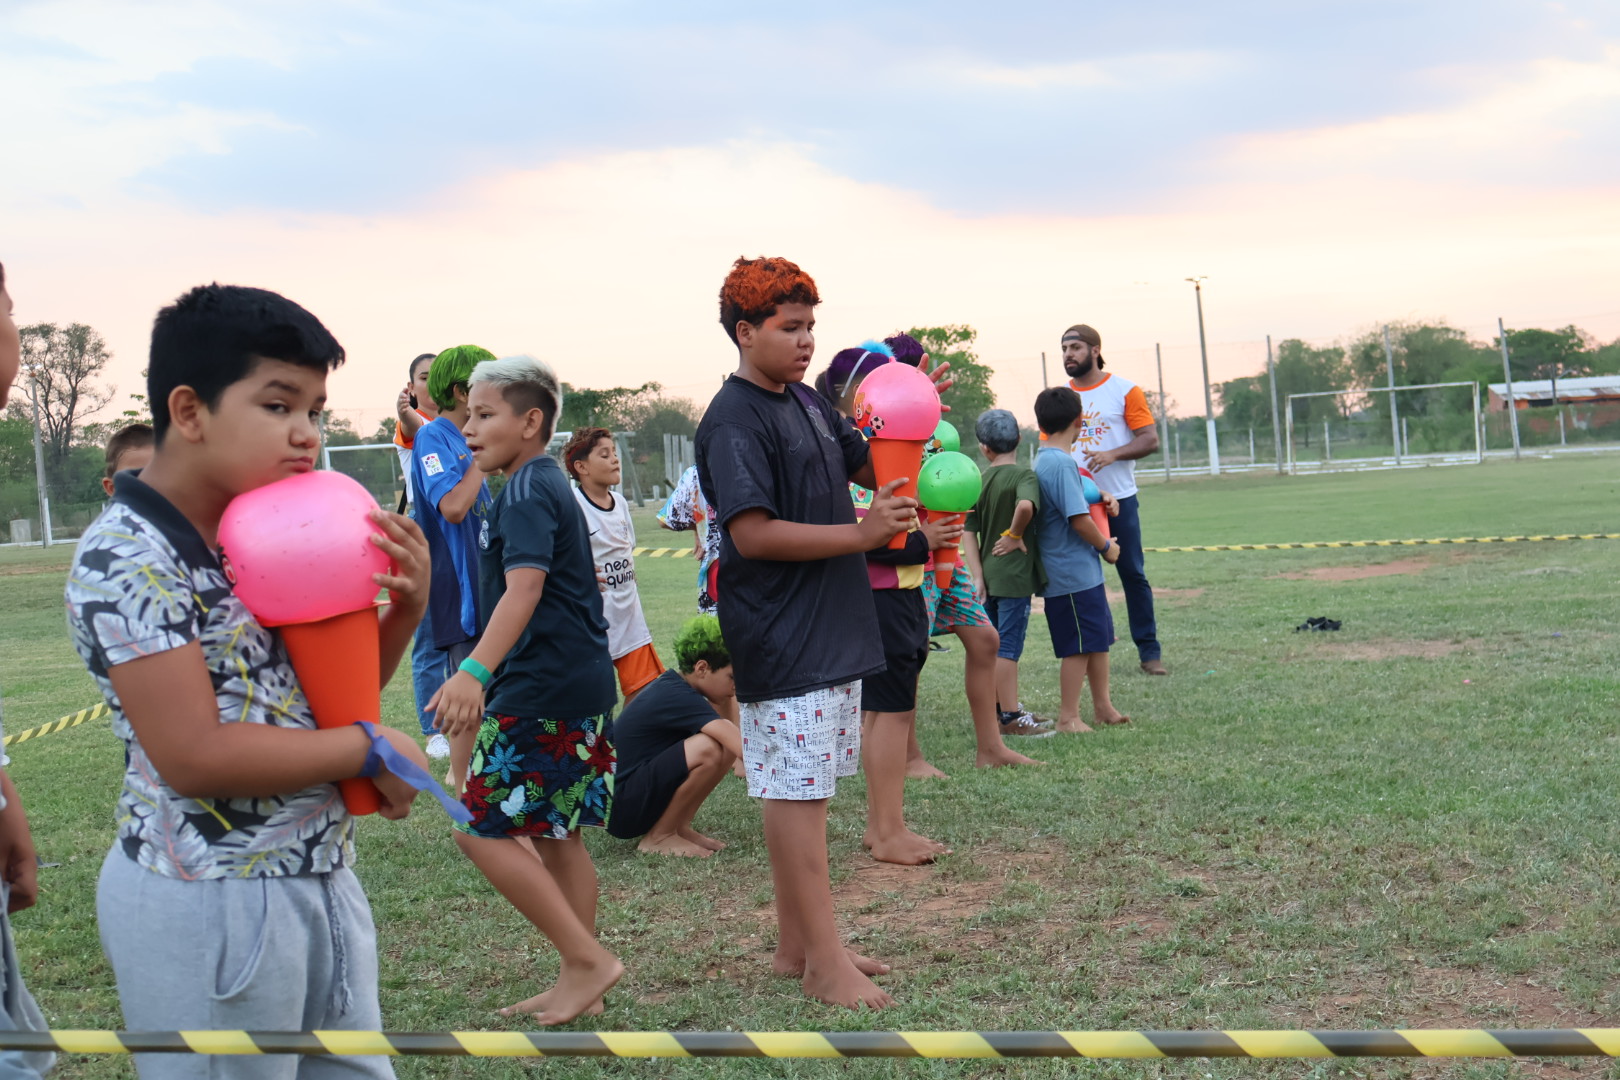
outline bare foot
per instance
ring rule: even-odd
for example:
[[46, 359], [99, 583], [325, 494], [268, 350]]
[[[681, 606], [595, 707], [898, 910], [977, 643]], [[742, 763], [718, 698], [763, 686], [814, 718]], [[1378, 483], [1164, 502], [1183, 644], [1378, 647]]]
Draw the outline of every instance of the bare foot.
[[530, 1013], [540, 1026], [553, 1026], [567, 1023], [586, 1013], [601, 1002], [606, 993], [624, 974], [624, 967], [615, 957], [603, 951], [604, 961], [590, 965], [564, 965], [557, 981], [551, 989], [523, 1002], [500, 1010], [502, 1016]]
[[1057, 730], [1061, 733], [1090, 733], [1095, 730], [1082, 720], [1077, 718], [1073, 720], [1059, 719]]
[[828, 972], [807, 972], [802, 981], [802, 986], [806, 995], [825, 1003], [858, 1010], [863, 1005], [871, 1010], [892, 1007], [895, 1003], [891, 996], [847, 960]]
[[1040, 765], [1045, 763], [1018, 753], [1002, 745], [998, 750], [987, 751], [979, 751], [976, 755], [975, 764], [976, 768], [990, 768], [1027, 765]]
[[[554, 989], [545, 991], [526, 1001], [506, 1009], [498, 1010], [502, 1016], [510, 1015], [515, 1016], [525, 1012], [545, 1012], [554, 994]], [[584, 1016], [594, 1016], [601, 1015], [605, 1010], [605, 998], [599, 997], [595, 1002], [579, 1015]]]
[[872, 837], [866, 845], [874, 860], [904, 865], [925, 865], [933, 862], [937, 856], [949, 853], [949, 848], [909, 831], [893, 837]]
[[710, 851], [717, 852], [726, 848], [726, 843], [700, 833], [688, 826], [677, 831], [679, 835], [690, 842], [709, 849]]
[[907, 759], [906, 772], [907, 778], [920, 779], [949, 779], [948, 775], [932, 765], [924, 758]]
[[699, 858], [707, 858], [712, 856], [717, 850], [687, 839], [679, 834], [668, 834], [657, 836], [649, 834], [638, 844], [638, 851], [644, 853]]
[[1111, 709], [1104, 713], [1097, 713], [1096, 718], [1099, 723], [1107, 726], [1120, 725], [1130, 722], [1131, 718], [1127, 715], [1120, 713], [1117, 710]]
[[[890, 965], [867, 957], [846, 947], [845, 951], [850, 961], [858, 971], [867, 976], [887, 975], [892, 969]], [[805, 969], [805, 962], [803, 956], [790, 960], [779, 953], [773, 959], [772, 969], [775, 974], [785, 977], [803, 977]]]

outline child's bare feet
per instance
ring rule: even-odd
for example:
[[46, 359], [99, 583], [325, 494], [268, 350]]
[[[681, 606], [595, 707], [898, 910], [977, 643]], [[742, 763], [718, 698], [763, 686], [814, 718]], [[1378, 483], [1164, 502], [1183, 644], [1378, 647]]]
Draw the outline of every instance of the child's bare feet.
[[[869, 958], [846, 947], [845, 952], [851, 962], [859, 972], [870, 977], [887, 974], [892, 970], [891, 965]], [[774, 974], [785, 977], [803, 977], [805, 970], [805, 958], [801, 955], [795, 959], [787, 957], [779, 951], [773, 958], [772, 969]]]
[[726, 843], [700, 833], [688, 826], [678, 830], [678, 835], [691, 842], [707, 848], [711, 851], [716, 852], [723, 850], [727, 847]]
[[1110, 726], [1128, 723], [1131, 718], [1110, 707], [1107, 711], [1098, 711], [1095, 717], [1100, 724]]
[[875, 860], [903, 865], [925, 865], [931, 863], [940, 855], [951, 853], [947, 846], [907, 830], [894, 836], [877, 836], [869, 833], [863, 840], [863, 845]]
[[1079, 718], [1070, 719], [1060, 718], [1057, 729], [1061, 733], [1090, 733], [1095, 730]]
[[[509, 1008], [498, 1010], [501, 1016], [515, 1016], [545, 1012], [554, 994], [554, 989], [545, 991], [534, 997]], [[601, 1015], [605, 1010], [605, 997], [600, 997], [578, 1015], [587, 1017]]]
[[914, 779], [949, 779], [948, 775], [931, 764], [924, 758], [919, 757], [908, 760], [906, 764], [906, 777]]
[[1020, 754], [1002, 745], [1000, 748], [988, 751], [981, 750], [976, 753], [975, 768], [990, 768], [1027, 765], [1039, 765], [1045, 763]]
[[871, 1009], [887, 1008], [895, 1004], [893, 998], [874, 983], [847, 959], [827, 972], [806, 972], [801, 985], [808, 996], [825, 1003], [855, 1009], [864, 1006]]
[[505, 1017], [528, 1012], [540, 1026], [553, 1026], [568, 1023], [599, 1005], [605, 994], [624, 974], [624, 967], [615, 957], [603, 951], [604, 960], [588, 965], [565, 963], [554, 986], [541, 994], [498, 1011]]
[[649, 834], [643, 838], [638, 847], [638, 851], [642, 853], [698, 858], [707, 858], [715, 854], [715, 849], [689, 839], [677, 833], [656, 835]]

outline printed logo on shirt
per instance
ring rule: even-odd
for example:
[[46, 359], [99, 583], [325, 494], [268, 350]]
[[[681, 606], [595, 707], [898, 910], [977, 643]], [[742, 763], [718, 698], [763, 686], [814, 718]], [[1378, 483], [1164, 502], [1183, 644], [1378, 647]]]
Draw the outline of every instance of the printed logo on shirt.
[[439, 455], [436, 453], [431, 453], [423, 456], [422, 461], [425, 474], [431, 476], [443, 473], [444, 467]]
[[1111, 429], [1110, 425], [1101, 418], [1099, 410], [1095, 408], [1088, 409], [1083, 407], [1080, 419], [1080, 426], [1076, 444], [1083, 447], [1093, 447], [1101, 443]]
[[487, 517], [480, 522], [479, 546], [481, 550], [486, 551], [489, 549], [490, 541], [490, 524]]

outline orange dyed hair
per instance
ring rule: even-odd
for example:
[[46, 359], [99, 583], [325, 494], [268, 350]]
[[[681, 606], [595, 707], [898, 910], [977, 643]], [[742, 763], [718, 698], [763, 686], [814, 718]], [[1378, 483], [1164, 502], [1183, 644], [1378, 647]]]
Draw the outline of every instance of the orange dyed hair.
[[821, 302], [814, 280], [788, 259], [763, 257], [755, 259], [743, 257], [736, 261], [722, 286], [719, 296], [720, 320], [729, 337], [737, 344], [736, 324], [744, 321], [757, 327], [772, 316], [781, 304], [798, 303], [814, 306]]

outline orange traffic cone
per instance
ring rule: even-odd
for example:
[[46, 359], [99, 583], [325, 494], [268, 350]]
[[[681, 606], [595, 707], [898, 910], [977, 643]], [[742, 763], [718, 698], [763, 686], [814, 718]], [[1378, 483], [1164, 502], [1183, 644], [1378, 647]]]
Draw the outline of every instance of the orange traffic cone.
[[[873, 437], [868, 442], [877, 489], [900, 477], [908, 478], [894, 493], [898, 496], [916, 499], [918, 495], [917, 480], [921, 470], [925, 440], [904, 440]], [[895, 550], [905, 548], [908, 534], [903, 530], [890, 539], [888, 547]]]
[[[960, 538], [932, 551], [936, 584], [942, 591], [948, 588], [958, 561]], [[928, 522], [933, 523], [952, 518], [960, 518], [964, 515], [958, 511], [946, 511], [924, 510]]]
[[[380, 649], [378, 611], [375, 606], [313, 622], [283, 625], [278, 628], [317, 724], [322, 729], [344, 727], [362, 720], [380, 723]], [[382, 804], [379, 791], [369, 778], [355, 777], [337, 782], [349, 813], [361, 816], [377, 812]]]

